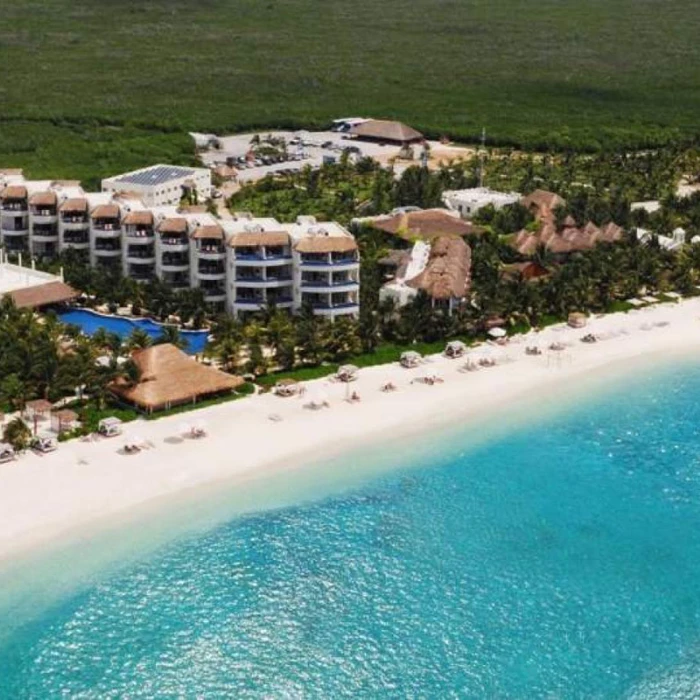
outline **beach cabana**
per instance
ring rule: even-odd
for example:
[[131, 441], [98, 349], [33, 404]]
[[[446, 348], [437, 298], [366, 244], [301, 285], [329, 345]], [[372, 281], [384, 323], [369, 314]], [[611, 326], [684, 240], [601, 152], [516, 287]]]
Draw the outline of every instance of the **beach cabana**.
[[580, 312], [573, 312], [568, 315], [567, 323], [570, 327], [575, 328], [581, 328], [585, 327], [587, 322], [587, 318], [585, 314]]
[[140, 371], [140, 380], [135, 385], [119, 380], [110, 386], [111, 391], [118, 396], [150, 413], [157, 410], [166, 409], [179, 404], [193, 403], [202, 398], [228, 393], [245, 383], [241, 377], [231, 375], [209, 366], [197, 362], [172, 344], [161, 344], [133, 352], [132, 359]]
[[299, 394], [300, 386], [298, 381], [290, 378], [285, 378], [277, 382], [273, 390], [274, 394], [281, 397], [290, 397]]
[[413, 351], [406, 351], [401, 354], [400, 359], [400, 363], [402, 367], [407, 368], [413, 368], [417, 367], [421, 363], [422, 357], [419, 352]]
[[112, 416], [100, 420], [98, 424], [98, 433], [106, 437], [113, 437], [121, 434], [122, 430], [122, 422], [119, 418]]
[[15, 459], [15, 452], [14, 448], [10, 445], [6, 443], [0, 443], [0, 464], [6, 463], [11, 461]]
[[79, 418], [77, 413], [69, 409], [62, 409], [52, 413], [51, 417], [52, 429], [57, 433], [59, 433], [72, 430], [78, 426], [79, 422]]
[[44, 418], [51, 413], [53, 406], [48, 400], [42, 399], [35, 399], [37, 400], [30, 401], [26, 403], [24, 412], [27, 419], [36, 421]]
[[461, 341], [451, 341], [447, 343], [444, 353], [445, 356], [451, 359], [455, 359], [461, 357], [465, 354], [467, 350], [467, 346]]
[[335, 376], [339, 380], [345, 382], [350, 382], [356, 380], [359, 369], [356, 365], [342, 365], [338, 370]]

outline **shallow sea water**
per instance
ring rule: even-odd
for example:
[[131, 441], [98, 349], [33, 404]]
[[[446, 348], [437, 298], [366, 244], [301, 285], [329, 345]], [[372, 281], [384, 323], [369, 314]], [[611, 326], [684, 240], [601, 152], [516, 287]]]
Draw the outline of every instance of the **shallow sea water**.
[[[83, 580], [48, 604], [35, 592], [5, 590], [0, 600], [0, 617], [12, 631], [0, 636], [0, 698], [694, 698], [700, 693], [700, 367], [685, 365], [666, 369], [476, 446], [463, 430], [451, 429], [410, 465], [379, 475], [354, 488], [299, 504], [236, 517], [220, 525], [180, 538], [108, 572]], [[334, 466], [352, 471], [352, 457]]]

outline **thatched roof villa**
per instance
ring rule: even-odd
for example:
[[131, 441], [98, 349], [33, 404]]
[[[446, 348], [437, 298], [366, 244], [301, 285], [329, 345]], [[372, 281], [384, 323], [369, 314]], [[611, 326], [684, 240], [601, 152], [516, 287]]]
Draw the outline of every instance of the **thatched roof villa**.
[[406, 281], [407, 286], [423, 291], [436, 303], [447, 305], [450, 310], [465, 298], [469, 290], [471, 282], [471, 249], [463, 239], [453, 236], [441, 236], [432, 242], [427, 263], [423, 270], [415, 277]]

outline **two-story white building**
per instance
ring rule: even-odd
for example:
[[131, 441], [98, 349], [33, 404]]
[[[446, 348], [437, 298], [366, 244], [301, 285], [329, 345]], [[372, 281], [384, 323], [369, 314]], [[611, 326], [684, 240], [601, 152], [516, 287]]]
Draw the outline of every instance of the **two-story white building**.
[[158, 164], [102, 180], [102, 191], [112, 193], [127, 192], [136, 193], [146, 206], [177, 205], [189, 193], [195, 193], [198, 200], [202, 202], [211, 197], [211, 173], [209, 169]]

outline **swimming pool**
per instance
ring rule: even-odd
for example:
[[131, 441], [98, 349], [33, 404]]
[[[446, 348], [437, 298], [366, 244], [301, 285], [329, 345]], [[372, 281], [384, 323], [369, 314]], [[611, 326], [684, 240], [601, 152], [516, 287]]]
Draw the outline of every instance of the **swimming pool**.
[[[122, 338], [127, 338], [137, 328], [144, 330], [151, 338], [155, 339], [162, 335], [163, 325], [146, 318], [128, 318], [102, 314], [86, 309], [71, 309], [57, 314], [62, 323], [78, 326], [86, 335], [93, 335], [98, 329], [102, 328], [109, 332], [115, 333]], [[195, 354], [203, 351], [209, 334], [208, 330], [196, 331], [187, 331], [181, 330], [181, 336], [187, 343], [183, 350], [190, 354]]]

